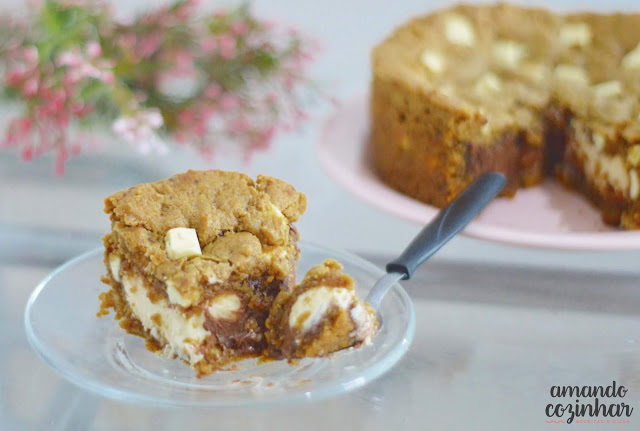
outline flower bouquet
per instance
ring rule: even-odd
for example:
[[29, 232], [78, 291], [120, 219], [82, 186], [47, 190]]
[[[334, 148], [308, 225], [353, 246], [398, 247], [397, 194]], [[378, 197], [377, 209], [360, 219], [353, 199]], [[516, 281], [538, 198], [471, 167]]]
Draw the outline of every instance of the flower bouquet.
[[289, 129], [305, 118], [306, 99], [316, 91], [304, 69], [317, 47], [293, 29], [285, 29], [255, 17], [246, 4], [234, 9], [203, 13], [193, 0], [182, 1], [147, 12], [128, 22], [117, 21], [108, 3], [91, 1], [56, 1], [48, 0], [26, 18], [0, 17], [0, 58], [3, 76], [3, 94], [24, 106], [21, 114], [9, 120], [1, 146], [17, 150], [24, 161], [48, 153], [55, 154], [55, 171], [62, 175], [66, 159], [91, 146], [95, 139], [85, 132], [86, 127], [106, 126], [142, 153], [167, 151], [168, 143], [189, 145], [207, 159], [223, 146], [237, 149], [247, 158], [256, 150], [267, 148], [276, 132]]

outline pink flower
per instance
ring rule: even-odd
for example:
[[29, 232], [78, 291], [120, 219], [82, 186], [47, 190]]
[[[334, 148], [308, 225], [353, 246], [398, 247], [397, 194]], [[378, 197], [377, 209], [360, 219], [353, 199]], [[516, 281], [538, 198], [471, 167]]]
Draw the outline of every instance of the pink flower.
[[5, 75], [5, 84], [12, 86], [16, 85], [22, 81], [26, 76], [26, 72], [24, 66], [20, 65], [21, 66], [16, 66], [9, 70]]
[[74, 87], [82, 78], [82, 76], [79, 69], [74, 68], [68, 70], [63, 74], [62, 79], [62, 83], [64, 87]]
[[112, 65], [110, 61], [100, 61], [93, 56], [100, 53], [101, 49], [99, 44], [93, 42], [88, 45], [86, 50], [89, 57], [97, 61], [93, 64], [76, 50], [64, 52], [57, 57], [56, 62], [58, 67], [66, 67], [62, 80], [63, 85], [69, 89], [74, 86], [83, 79], [90, 78], [101, 80], [108, 84], [113, 83], [114, 78], [112, 73], [109, 69]]
[[294, 117], [296, 121], [301, 121], [308, 120], [309, 118], [308, 114], [300, 109], [296, 109], [294, 113]]
[[156, 130], [163, 126], [164, 122], [160, 111], [156, 108], [147, 109], [139, 111], [128, 117], [120, 117], [114, 122], [112, 128], [114, 132], [123, 138], [129, 143], [137, 147], [142, 154], [147, 154], [153, 151], [161, 153], [166, 152], [166, 147], [157, 135]]
[[202, 38], [200, 42], [200, 46], [203, 51], [208, 54], [212, 54], [216, 49], [218, 44], [218, 41], [216, 37], [212, 35], [207, 35]]
[[22, 93], [24, 97], [29, 98], [35, 96], [38, 90], [39, 86], [38, 79], [35, 77], [33, 77], [24, 82], [22, 89]]
[[250, 129], [250, 125], [249, 121], [245, 118], [240, 118], [235, 120], [234, 120], [230, 123], [229, 128], [230, 132], [235, 133], [243, 133]]
[[127, 34], [123, 34], [119, 35], [120, 43], [124, 49], [130, 52], [134, 47], [136, 44], [136, 35], [133, 33], [125, 33]]
[[79, 53], [75, 50], [73, 51], [66, 51], [60, 54], [56, 59], [56, 64], [58, 67], [65, 66], [76, 67], [80, 66], [83, 62], [83, 60]]
[[231, 93], [225, 93], [221, 98], [220, 102], [220, 106], [223, 111], [229, 111], [238, 108], [241, 104], [240, 99], [235, 95]]
[[263, 29], [268, 31], [271, 30], [276, 27], [277, 24], [275, 20], [267, 19], [265, 19], [260, 22], [260, 25]]
[[290, 28], [288, 32], [290, 37], [294, 38], [298, 38], [300, 37], [300, 33], [299, 29], [295, 28]]
[[181, 124], [182, 125], [189, 125], [193, 123], [195, 117], [193, 111], [186, 109], [181, 111], [178, 115], [178, 120]]
[[141, 39], [138, 43], [137, 49], [137, 54], [144, 58], [147, 58], [151, 56], [156, 52], [159, 47], [162, 40], [162, 36], [159, 32], [155, 32], [149, 35], [148, 35]]
[[75, 103], [71, 105], [70, 110], [71, 114], [76, 117], [78, 118], [82, 118], [88, 115], [93, 111], [92, 107], [87, 104], [80, 102], [79, 103]]
[[189, 140], [189, 136], [187, 132], [179, 130], [174, 133], [174, 139], [180, 144], [185, 144]]
[[193, 73], [194, 60], [192, 56], [187, 50], [182, 51], [177, 51], [174, 55], [174, 59], [175, 65], [172, 71], [175, 75], [180, 76], [191, 76]]
[[18, 118], [15, 123], [17, 130], [21, 135], [25, 135], [29, 134], [32, 128], [33, 123], [31, 119], [27, 117], [21, 117], [23, 118]]
[[200, 138], [204, 137], [207, 131], [207, 122], [202, 120], [202, 119], [195, 124], [194, 124], [193, 128], [193, 132], [196, 136]]
[[58, 112], [53, 119], [54, 119], [55, 124], [58, 128], [63, 129], [67, 128], [69, 124], [69, 116], [67, 112], [63, 110]]
[[71, 145], [70, 148], [72, 155], [78, 155], [81, 151], [82, 146], [78, 143], [75, 143]]
[[278, 95], [274, 93], [271, 93], [267, 96], [266, 101], [269, 105], [274, 105], [277, 103], [278, 99]]
[[57, 150], [56, 155], [56, 159], [55, 157], [54, 167], [56, 175], [60, 176], [64, 175], [65, 167], [65, 162], [68, 158], [68, 153], [67, 151], [64, 147]]
[[34, 65], [37, 63], [38, 59], [38, 51], [36, 47], [34, 46], [27, 46], [29, 47], [25, 47], [22, 51], [22, 56], [24, 60], [27, 64]]
[[288, 75], [284, 77], [283, 83], [284, 87], [288, 92], [292, 91], [296, 83], [296, 79], [294, 76]]
[[23, 148], [21, 152], [21, 157], [23, 161], [28, 161], [32, 160], [33, 156], [33, 147], [29, 145], [28, 145], [24, 147]]
[[214, 83], [209, 85], [208, 85], [204, 91], [205, 98], [206, 97], [212, 99], [216, 99], [222, 92], [222, 88], [218, 85]]
[[249, 25], [245, 22], [237, 21], [239, 22], [234, 22], [230, 27], [231, 32], [239, 36], [242, 36], [249, 32]]
[[206, 148], [202, 148], [200, 152], [204, 159], [208, 161], [209, 161], [213, 160], [214, 156], [214, 153], [212, 148], [204, 147]]
[[133, 105], [133, 109], [137, 104], [141, 104], [145, 102], [148, 98], [148, 96], [144, 91], [140, 90], [136, 90], [134, 93], [135, 102], [138, 102]]
[[177, 17], [180, 21], [184, 21], [188, 20], [195, 9], [199, 6], [200, 2], [199, 0], [187, 0], [180, 6], [176, 12]]
[[100, 45], [96, 42], [90, 42], [87, 44], [86, 51], [89, 58], [94, 59], [100, 56], [102, 52], [102, 49]]
[[101, 78], [104, 83], [109, 85], [113, 84], [113, 83], [115, 80], [114, 74], [110, 71], [103, 71], [101, 75]]
[[223, 34], [218, 40], [220, 56], [225, 59], [230, 59], [234, 57], [236, 53], [236, 40], [234, 37], [227, 34]]
[[5, 135], [4, 144], [9, 146], [13, 145], [18, 144], [26, 139], [30, 135], [32, 128], [32, 120], [27, 117], [19, 117], [10, 121]]
[[102, 72], [99, 70], [94, 66], [89, 63], [85, 63], [80, 66], [80, 76], [83, 78], [91, 78], [100, 79], [102, 76]]

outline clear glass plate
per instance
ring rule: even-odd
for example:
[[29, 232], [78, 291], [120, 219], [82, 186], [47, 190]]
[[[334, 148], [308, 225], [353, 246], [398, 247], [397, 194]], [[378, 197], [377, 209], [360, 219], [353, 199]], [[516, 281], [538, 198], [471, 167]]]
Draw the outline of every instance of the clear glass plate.
[[[127, 334], [110, 315], [97, 319], [98, 294], [108, 288], [98, 280], [104, 270], [101, 247], [82, 255], [61, 266], [40, 283], [29, 299], [25, 313], [25, 323], [28, 340], [42, 359], [70, 382], [100, 395], [122, 401], [154, 405], [214, 407], [228, 405], [262, 404], [318, 400], [338, 395], [362, 386], [389, 370], [409, 348], [415, 329], [415, 312], [409, 296], [398, 284], [387, 295], [380, 310], [384, 324], [371, 345], [338, 352], [327, 358], [307, 358], [294, 365], [281, 361], [258, 364], [255, 359], [241, 361], [208, 376], [198, 378], [192, 369], [180, 361], [161, 357], [147, 350], [143, 339]], [[299, 280], [310, 267], [330, 257], [338, 259], [357, 283], [358, 294], [364, 297], [375, 282], [384, 272], [374, 265], [352, 254], [333, 250], [302, 242], [298, 271]]]

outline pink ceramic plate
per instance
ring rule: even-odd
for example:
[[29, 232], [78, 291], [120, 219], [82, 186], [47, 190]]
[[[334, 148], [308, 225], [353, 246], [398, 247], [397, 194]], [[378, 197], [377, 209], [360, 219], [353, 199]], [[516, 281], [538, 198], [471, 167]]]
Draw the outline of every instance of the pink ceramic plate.
[[[621, 250], [640, 249], [640, 231], [621, 231], [602, 224], [599, 212], [579, 195], [566, 190], [550, 180], [540, 186], [519, 191], [514, 199], [498, 198], [472, 223], [465, 229], [464, 234], [477, 238], [524, 246], [580, 250]], [[329, 118], [324, 126], [317, 148], [317, 153], [322, 166], [334, 180], [355, 196], [387, 212], [420, 224], [425, 224], [434, 217], [438, 209], [408, 197], [390, 188], [377, 178], [366, 156], [366, 144], [369, 127], [367, 100], [365, 95], [343, 104], [333, 116]]]

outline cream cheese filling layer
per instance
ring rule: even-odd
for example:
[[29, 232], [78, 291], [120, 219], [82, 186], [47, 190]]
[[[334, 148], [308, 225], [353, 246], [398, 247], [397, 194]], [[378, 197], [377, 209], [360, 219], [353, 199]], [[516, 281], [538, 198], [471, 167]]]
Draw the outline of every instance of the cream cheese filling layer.
[[300, 295], [293, 304], [289, 316], [289, 326], [292, 328], [298, 328], [304, 332], [309, 330], [318, 324], [324, 317], [332, 306], [336, 306], [343, 309], [349, 308], [355, 299], [353, 292], [343, 288], [335, 288], [324, 286], [319, 286], [308, 290]]
[[355, 334], [353, 335], [356, 340], [364, 342], [364, 344], [370, 344], [377, 331], [375, 320], [361, 301], [356, 306], [351, 309], [351, 316], [356, 326]]
[[576, 127], [576, 146], [575, 151], [584, 158], [584, 174], [601, 191], [606, 190], [607, 186], [611, 186], [614, 190], [622, 192], [622, 194], [628, 196], [629, 186], [629, 178], [627, 169], [623, 159], [620, 155], [610, 155], [603, 152], [601, 147], [604, 146], [603, 140], [604, 138], [598, 135], [594, 135], [592, 143], [583, 127]]
[[289, 326], [305, 332], [310, 330], [320, 323], [332, 307], [338, 307], [344, 310], [349, 310], [350, 316], [356, 328], [352, 336], [359, 341], [370, 342], [376, 332], [375, 321], [363, 303], [359, 301], [355, 293], [345, 288], [337, 287], [319, 286], [308, 290], [299, 296], [294, 303], [289, 314]]
[[204, 312], [196, 313], [187, 316], [180, 308], [170, 306], [169, 302], [164, 299], [154, 303], [149, 298], [147, 294], [147, 287], [143, 278], [136, 274], [121, 275], [121, 282], [125, 292], [126, 298], [134, 314], [141, 322], [145, 329], [149, 331], [158, 341], [167, 343], [162, 352], [169, 356], [176, 355], [192, 364], [199, 362], [204, 356], [198, 349], [204, 341], [211, 333], [204, 329]]

